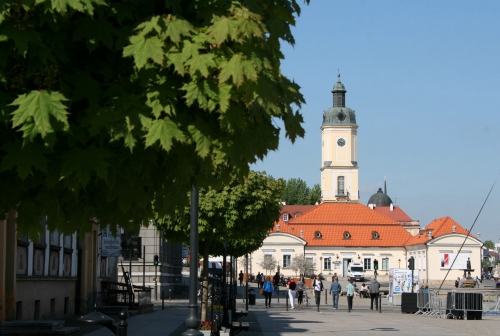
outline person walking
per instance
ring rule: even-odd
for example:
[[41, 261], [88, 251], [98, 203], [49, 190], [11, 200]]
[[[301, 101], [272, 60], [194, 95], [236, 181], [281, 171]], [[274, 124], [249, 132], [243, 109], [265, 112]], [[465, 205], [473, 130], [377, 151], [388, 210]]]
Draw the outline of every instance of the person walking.
[[319, 306], [320, 305], [321, 293], [323, 290], [323, 284], [318, 275], [316, 275], [312, 285], [314, 290], [317, 309], [318, 313], [320, 311]]
[[279, 289], [280, 277], [279, 272], [275, 272], [277, 273], [274, 276], [273, 281], [274, 285], [274, 289], [277, 290]]
[[258, 288], [262, 287], [260, 286], [261, 280], [261, 275], [259, 271], [258, 273], [255, 280], [256, 280]]
[[349, 280], [349, 284], [346, 287], [346, 293], [348, 304], [348, 312], [351, 312], [353, 305], [353, 300], [355, 293], [355, 288], [353, 284], [353, 280]]
[[370, 290], [370, 296], [371, 300], [370, 309], [373, 310], [373, 304], [375, 300], [375, 306], [377, 311], [378, 309], [378, 299], [380, 291], [380, 284], [375, 277], [370, 282], [369, 286]]
[[299, 280], [297, 283], [298, 305], [301, 306], [301, 305], [303, 301], [303, 297], [305, 285], [305, 281], [304, 276], [300, 276]]
[[337, 310], [338, 308], [338, 304], [339, 296], [341, 292], [342, 289], [340, 284], [338, 281], [338, 277], [334, 277], [330, 289], [330, 294], [332, 295], [333, 307], [333, 308]]
[[288, 289], [289, 293], [290, 302], [291, 306], [291, 309], [294, 309], [294, 302], [296, 294], [296, 285], [297, 285], [294, 279], [292, 278], [287, 284]]
[[241, 287], [243, 284], [243, 273], [241, 269], [238, 277], [240, 284]]
[[260, 281], [261, 283], [261, 287], [262, 289], [265, 281], [265, 277], [263, 273], [262, 272]]
[[271, 300], [272, 294], [274, 291], [274, 287], [271, 281], [271, 277], [269, 275], [266, 279], [266, 280], [263, 285], [264, 294], [265, 298], [265, 304], [266, 308], [271, 308]]

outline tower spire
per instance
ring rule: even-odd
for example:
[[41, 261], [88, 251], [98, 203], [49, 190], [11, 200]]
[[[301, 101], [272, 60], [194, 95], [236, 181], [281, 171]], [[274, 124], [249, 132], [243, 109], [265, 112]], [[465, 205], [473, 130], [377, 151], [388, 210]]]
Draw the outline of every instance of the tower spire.
[[386, 178], [386, 176], [384, 176], [384, 192], [387, 196]]

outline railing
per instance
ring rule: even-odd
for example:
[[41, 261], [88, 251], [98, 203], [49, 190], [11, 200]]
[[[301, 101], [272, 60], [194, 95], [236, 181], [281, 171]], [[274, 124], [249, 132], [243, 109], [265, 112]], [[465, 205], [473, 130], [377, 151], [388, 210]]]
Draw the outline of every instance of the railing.
[[348, 191], [345, 189], [336, 189], [335, 191], [335, 195], [338, 196], [345, 196], [349, 197], [350, 195], [349, 191]]
[[500, 316], [500, 293], [497, 291], [473, 290], [469, 291], [455, 291], [439, 293], [437, 290], [430, 290], [426, 292], [421, 291], [417, 293], [417, 306], [419, 310], [416, 315], [420, 314], [429, 317], [441, 317], [457, 319], [481, 319], [483, 315], [491, 315]]

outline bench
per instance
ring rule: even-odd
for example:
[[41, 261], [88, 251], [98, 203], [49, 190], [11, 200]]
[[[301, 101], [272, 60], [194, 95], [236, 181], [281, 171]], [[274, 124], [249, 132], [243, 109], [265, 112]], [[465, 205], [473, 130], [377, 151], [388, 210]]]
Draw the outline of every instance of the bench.
[[249, 327], [249, 323], [247, 322], [242, 322], [234, 321], [236, 322], [232, 322], [230, 330], [230, 336], [233, 335], [235, 335], [241, 331], [248, 331]]
[[235, 318], [236, 320], [243, 316], [247, 317], [246, 316], [248, 315], [248, 311], [244, 310], [240, 311], [235, 312]]

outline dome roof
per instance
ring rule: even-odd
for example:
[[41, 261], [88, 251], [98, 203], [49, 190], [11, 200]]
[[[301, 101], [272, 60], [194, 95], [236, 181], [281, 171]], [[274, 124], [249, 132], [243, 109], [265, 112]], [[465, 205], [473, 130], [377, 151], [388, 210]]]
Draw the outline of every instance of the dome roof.
[[341, 125], [352, 126], [357, 126], [356, 121], [355, 111], [349, 108], [345, 107], [332, 107], [324, 112], [323, 119], [323, 126], [337, 126]]
[[346, 92], [345, 86], [340, 81], [340, 76], [338, 82], [336, 82], [333, 88], [332, 92]]
[[390, 197], [385, 194], [382, 190], [382, 188], [379, 188], [378, 191], [369, 198], [367, 205], [373, 204], [376, 206], [389, 206], [393, 203]]

